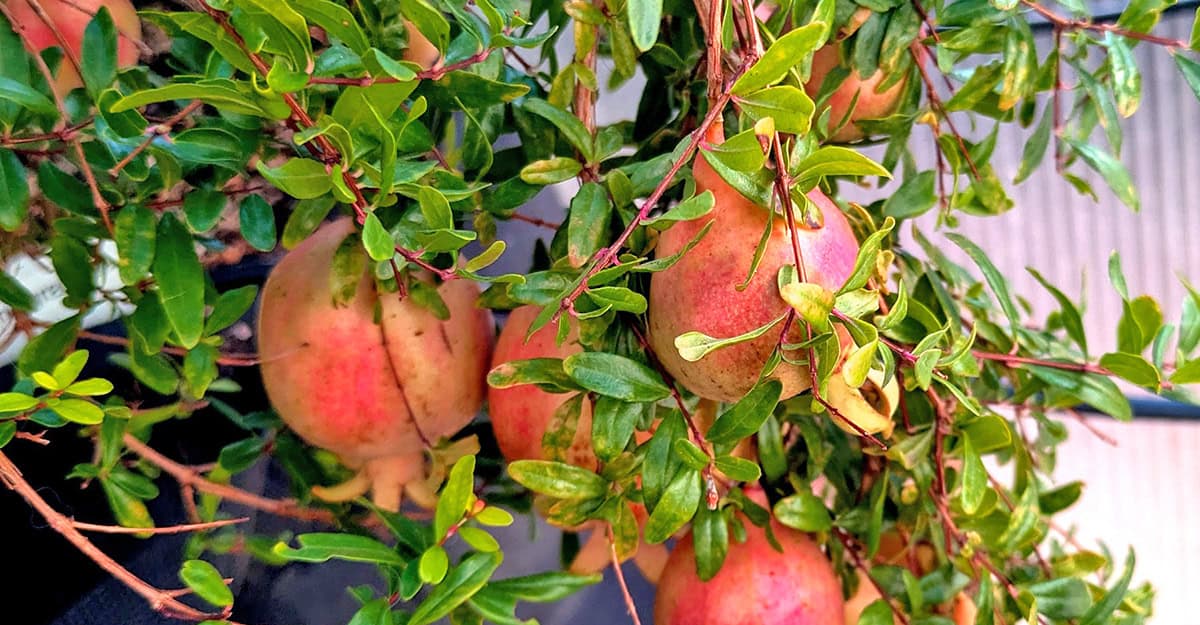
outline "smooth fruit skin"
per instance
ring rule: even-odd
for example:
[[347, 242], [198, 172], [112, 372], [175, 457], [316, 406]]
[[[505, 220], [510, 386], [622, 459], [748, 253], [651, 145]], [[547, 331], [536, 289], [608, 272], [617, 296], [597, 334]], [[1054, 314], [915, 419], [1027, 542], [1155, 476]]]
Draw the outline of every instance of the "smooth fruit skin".
[[434, 66], [440, 59], [440, 53], [434, 44], [418, 30], [416, 26], [411, 21], [405, 20], [404, 24], [408, 35], [408, 47], [402, 52], [402, 59], [418, 64], [423, 70], [427, 70]]
[[[848, 122], [827, 139], [830, 143], [848, 143], [862, 140], [866, 135], [855, 122], [860, 120], [883, 118], [895, 112], [904, 87], [903, 80], [881, 92], [876, 90], [886, 77], [881, 70], [865, 79], [853, 71], [830, 96], [827, 102], [829, 110], [829, 127], [835, 127], [855, 105]], [[837, 45], [826, 45], [814, 54], [810, 78], [804, 87], [809, 96], [815, 99], [820, 91], [821, 85], [828, 73], [839, 65]], [[856, 92], [859, 98], [855, 103]]]
[[[74, 57], [80, 59], [85, 28], [102, 6], [107, 7], [112, 17], [117, 35], [117, 67], [127, 67], [137, 63], [139, 57], [138, 44], [142, 37], [141, 24], [131, 0], [39, 0], [39, 4], [54, 25], [54, 29], [50, 28], [27, 0], [6, 0], [6, 7], [13, 17], [14, 27], [25, 42], [27, 50], [35, 54], [49, 47], [60, 46], [60, 42], [54, 32], [56, 28]], [[70, 59], [70, 55], [64, 50], [64, 56], [60, 64], [56, 78], [55, 91], [62, 96], [73, 89], [83, 86], [82, 78]]]
[[658, 586], [654, 611], [654, 625], [843, 625], [843, 605], [841, 585], [824, 553], [806, 534], [785, 527], [772, 520], [772, 531], [784, 549], [782, 553], [775, 550], [767, 540], [764, 530], [745, 522], [747, 541], [741, 544], [731, 541], [725, 562], [715, 577], [707, 582], [701, 581], [696, 573], [694, 549], [691, 534], [682, 539], [671, 553]]
[[[479, 287], [467, 279], [443, 283], [438, 289], [452, 316], [443, 322], [407, 298], [377, 291], [369, 271], [364, 273], [355, 296], [345, 306], [334, 306], [329, 277], [334, 252], [343, 239], [356, 230], [349, 218], [326, 224], [286, 256], [273, 271], [264, 287], [258, 329], [262, 376], [270, 400], [282, 419], [309, 443], [333, 451], [350, 467], [363, 469], [370, 478], [377, 504], [394, 509], [399, 505], [401, 487], [424, 476], [424, 445], [460, 431], [481, 408], [494, 327], [489, 311], [475, 307]], [[380, 322], [374, 321], [378, 303]]]
[[[558, 408], [571, 397], [572, 393], [549, 393], [530, 384], [504, 388], [489, 388], [487, 394], [489, 414], [500, 450], [508, 461], [546, 459], [542, 451], [542, 439]], [[492, 360], [493, 368], [512, 361], [536, 358], [563, 358], [584, 351], [578, 343], [578, 329], [576, 323], [571, 323], [569, 334], [561, 346], [556, 343], [556, 324], [549, 324], [540, 329], [526, 342], [526, 333], [541, 310], [536, 306], [528, 305], [513, 309], [498, 337]], [[567, 461], [576, 466], [593, 470], [598, 469], [598, 461], [592, 449], [591, 434], [592, 405], [585, 398], [573, 442], [567, 453]]]
[[[698, 155], [693, 166], [698, 192], [713, 191], [716, 206], [708, 216], [677, 223], [660, 234], [656, 253], [659, 258], [677, 253], [710, 221], [716, 222], [701, 242], [667, 270], [652, 275], [649, 298], [649, 335], [655, 353], [670, 374], [692, 392], [705, 398], [726, 402], [736, 401], [751, 389], [779, 338], [779, 330], [770, 331], [757, 339], [717, 349], [695, 363], [681, 358], [674, 344], [676, 336], [695, 330], [719, 339], [741, 335], [777, 319], [789, 309], [779, 294], [776, 276], [781, 267], [795, 263], [790, 233], [783, 217], [776, 214], [764, 256], [748, 288], [739, 292], [735, 287], [745, 281], [753, 260], [755, 248], [766, 226], [768, 212], [734, 190]], [[836, 290], [852, 272], [858, 249], [856, 237], [841, 210], [816, 188], [807, 195], [823, 211], [824, 225], [814, 229], [798, 226], [799, 244], [808, 280]], [[811, 386], [807, 368], [781, 363], [772, 376], [782, 381], [784, 399], [802, 392]], [[798, 326], [788, 336], [791, 343], [803, 341]]]

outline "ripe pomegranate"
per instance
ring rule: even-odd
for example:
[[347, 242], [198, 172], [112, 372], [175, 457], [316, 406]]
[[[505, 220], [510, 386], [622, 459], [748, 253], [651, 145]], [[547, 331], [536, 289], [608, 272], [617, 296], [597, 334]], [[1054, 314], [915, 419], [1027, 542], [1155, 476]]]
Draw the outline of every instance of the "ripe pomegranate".
[[377, 505], [393, 510], [398, 509], [404, 487], [419, 501], [421, 479], [425, 477], [424, 451], [426, 444], [457, 433], [478, 412], [484, 395], [485, 377], [494, 331], [490, 312], [475, 306], [479, 287], [465, 279], [443, 283], [438, 290], [451, 314], [444, 322], [409, 299], [377, 290], [370, 270], [365, 271], [353, 298], [342, 306], [335, 305], [329, 278], [335, 251], [344, 239], [356, 232], [352, 221], [346, 218], [325, 225], [292, 251], [275, 268], [264, 287], [258, 329], [261, 370], [268, 396], [283, 420], [308, 442], [336, 453], [346, 465], [362, 471], [356, 482], [370, 487]]
[[[542, 439], [558, 408], [571, 397], [571, 393], [551, 393], [540, 389], [533, 385], [521, 385], [507, 388], [489, 387], [487, 395], [489, 415], [500, 450], [508, 461], [546, 459], [542, 451]], [[578, 343], [578, 326], [572, 321], [569, 335], [560, 347], [556, 342], [556, 324], [549, 324], [540, 329], [526, 341], [528, 329], [540, 311], [539, 307], [530, 305], [517, 308], [511, 312], [498, 337], [492, 360], [493, 369], [511, 361], [539, 358], [565, 358], [584, 350]], [[591, 439], [592, 408], [590, 400], [585, 399], [573, 442], [567, 452], [566, 462], [591, 470], [598, 469], [598, 461], [593, 451]]]
[[[542, 450], [542, 440], [558, 408], [572, 395], [564, 393], [548, 393], [531, 384], [504, 388], [488, 387], [488, 412], [500, 450], [508, 461], [547, 459]], [[512, 361], [536, 358], [564, 358], [584, 350], [578, 343], [578, 326], [572, 321], [567, 339], [560, 345], [556, 343], [556, 326], [551, 324], [539, 329], [526, 341], [527, 331], [541, 310], [536, 306], [522, 306], [512, 311], [499, 335], [492, 360], [493, 369]], [[566, 529], [592, 531], [569, 568], [572, 572], [583, 574], [601, 571], [610, 564], [609, 542], [602, 524], [589, 522], [582, 527]], [[572, 444], [567, 451], [565, 460], [573, 465], [592, 470], [600, 468], [592, 446], [592, 404], [585, 398]], [[645, 577], [653, 581], [657, 578], [667, 557], [665, 546], [642, 543], [633, 559]], [[644, 505], [631, 506], [639, 525], [644, 525], [647, 515]], [[649, 439], [649, 432], [635, 432], [638, 442]]]
[[[877, 90], [887, 77], [881, 70], [865, 79], [853, 70], [830, 96], [826, 104], [830, 110], [828, 128], [833, 128], [850, 114], [848, 122], [829, 137], [828, 141], [834, 143], [848, 143], [862, 140], [867, 135], [855, 122], [886, 117], [895, 111], [905, 86], [902, 80], [881, 92]], [[810, 79], [803, 86], [810, 97], [816, 98], [823, 82], [830, 71], [841, 64], [837, 44], [831, 44], [823, 47], [814, 54]], [[819, 110], [814, 117], [821, 115]]]
[[[746, 290], [735, 289], [748, 277], [755, 249], [767, 224], [768, 212], [730, 187], [699, 155], [693, 167], [698, 191], [713, 191], [716, 206], [710, 215], [673, 225], [659, 236], [656, 253], [660, 258], [677, 253], [710, 221], [716, 222], [704, 238], [668, 270], [653, 274], [649, 295], [649, 339], [658, 358], [674, 378], [698, 396], [725, 402], [736, 401], [753, 387], [763, 365], [778, 342], [779, 332], [769, 332], [756, 339], [715, 350], [694, 363], [682, 359], [674, 344], [675, 338], [688, 331], [698, 331], [719, 339], [743, 334], [780, 317], [789, 307], [780, 296], [776, 276], [782, 266], [795, 263], [791, 237], [783, 217], [776, 215], [763, 258]], [[832, 289], [840, 287], [852, 271], [859, 246], [851, 227], [839, 208], [816, 188], [807, 195], [821, 210], [825, 221], [820, 228], [799, 227], [799, 244], [808, 280]], [[772, 375], [783, 383], [783, 398], [791, 397], [811, 387], [808, 368], [782, 363]], [[718, 128], [708, 136], [709, 143], [720, 143], [723, 132]], [[787, 341], [801, 342], [801, 329], [795, 326]]]
[[85, 28], [101, 7], [108, 7], [118, 36], [117, 53], [118, 67], [126, 67], [136, 64], [139, 57], [138, 47], [142, 39], [141, 24], [131, 0], [38, 0], [39, 5], [51, 22], [49, 25], [27, 0], [5, 0], [7, 8], [14, 20], [13, 28], [24, 40], [27, 50], [35, 54], [49, 47], [61, 46], [56, 30], [66, 45], [63, 58], [58, 68], [54, 88], [62, 96], [84, 84], [76, 66], [81, 54]]
[[816, 543], [805, 534], [772, 521], [772, 532], [783, 548], [783, 552], [776, 551], [768, 541], [764, 530], [745, 522], [747, 541], [741, 544], [731, 541], [726, 559], [720, 571], [708, 582], [701, 581], [696, 572], [693, 541], [690, 535], [681, 540], [671, 553], [659, 583], [654, 610], [654, 625], [842, 625], [844, 616], [841, 585], [829, 561]]

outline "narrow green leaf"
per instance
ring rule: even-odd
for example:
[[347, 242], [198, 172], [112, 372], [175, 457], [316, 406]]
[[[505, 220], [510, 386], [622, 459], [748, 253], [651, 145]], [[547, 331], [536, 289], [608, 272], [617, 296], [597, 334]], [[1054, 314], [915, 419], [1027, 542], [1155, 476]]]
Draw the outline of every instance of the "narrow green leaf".
[[0, 301], [17, 310], [28, 312], [34, 308], [35, 304], [33, 296], [24, 285], [8, 274], [0, 270]]
[[362, 236], [363, 245], [371, 259], [377, 261], [385, 261], [391, 259], [395, 253], [395, 246], [391, 236], [375, 214], [372, 212], [367, 214], [363, 227]]
[[663, 214], [653, 218], [649, 218], [643, 221], [642, 225], [661, 230], [668, 227], [675, 222], [692, 220], [709, 214], [715, 205], [715, 199], [712, 192], [707, 190], [682, 202]]
[[567, 256], [572, 266], [580, 267], [600, 249], [609, 238], [609, 226], [613, 212], [612, 204], [604, 187], [594, 182], [588, 182], [582, 186], [571, 201], [568, 217], [567, 242]]
[[1140, 201], [1135, 186], [1127, 169], [1122, 163], [1111, 155], [1094, 145], [1065, 138], [1064, 140], [1090, 167], [1098, 172], [1121, 202], [1136, 212], [1140, 211]]
[[535, 460], [521, 460], [508, 464], [508, 472], [513, 479], [530, 490], [549, 496], [564, 499], [585, 499], [603, 496], [608, 490], [608, 482], [595, 473], [575, 466], [559, 462]]
[[957, 233], [947, 233], [946, 237], [960, 247], [975, 263], [984, 274], [985, 280], [995, 295], [1014, 332], [1016, 331], [1020, 323], [1019, 315], [1008, 289], [1008, 284], [1002, 273], [998, 270], [985, 253], [977, 244]]
[[407, 625], [428, 625], [442, 618], [464, 603], [483, 587], [502, 561], [502, 554], [496, 553], [478, 553], [470, 555], [460, 564], [452, 569], [441, 584], [434, 588], [422, 603], [415, 608]]
[[883, 208], [883, 215], [899, 220], [918, 217], [931, 209], [937, 201], [935, 186], [937, 174], [934, 170], [927, 170], [910, 177], [906, 177], [901, 183], [899, 188], [885, 200]]
[[296, 541], [301, 547], [293, 549], [281, 541], [272, 548], [274, 553], [289, 560], [314, 563], [326, 562], [332, 559], [359, 562], [404, 566], [406, 562], [393, 549], [375, 539], [359, 535], [335, 533], [309, 533], [297, 535]]
[[787, 133], [803, 135], [809, 131], [815, 107], [813, 101], [802, 89], [789, 85], [784, 85], [759, 90], [737, 99], [738, 103], [746, 113], [756, 120], [771, 118], [777, 131]]
[[974, 448], [970, 436], [964, 436], [962, 440], [962, 450], [963, 460], [961, 501], [964, 513], [972, 516], [979, 508], [983, 501], [988, 487], [987, 471], [978, 452]]
[[660, 376], [647, 366], [625, 357], [614, 354], [599, 352], [583, 352], [569, 357], [563, 361], [564, 371], [583, 387], [594, 392], [630, 402], [651, 402], [663, 399], [670, 395], [670, 390], [663, 382]]
[[450, 528], [461, 520], [467, 512], [473, 498], [474, 486], [475, 456], [468, 455], [459, 459], [450, 470], [446, 483], [438, 500], [435, 512], [434, 525], [435, 536], [439, 538], [446, 536]]
[[592, 442], [597, 457], [604, 462], [608, 462], [624, 451], [633, 435], [638, 420], [642, 413], [641, 404], [621, 401], [607, 396], [600, 396], [594, 404], [592, 420]]
[[532, 185], [549, 185], [568, 180], [574, 177], [582, 170], [582, 166], [577, 160], [567, 157], [556, 157], [547, 159], [535, 161], [524, 166], [521, 170], [519, 176], [522, 181]]
[[724, 515], [718, 510], [709, 510], [704, 506], [700, 506], [695, 518], [692, 535], [697, 574], [701, 580], [706, 581], [712, 579], [719, 571], [726, 558], [728, 550], [728, 529]]
[[765, 421], [772, 413], [779, 402], [782, 391], [782, 383], [777, 380], [770, 380], [754, 387], [750, 392], [717, 418], [706, 434], [706, 439], [717, 445], [732, 444], [757, 432]]
[[122, 208], [115, 219], [115, 237], [118, 253], [118, 269], [122, 282], [126, 284], [135, 284], [142, 279], [150, 272], [156, 249], [156, 234], [157, 218], [153, 212], [137, 203]]
[[689, 362], [696, 362], [716, 349], [752, 340], [763, 335], [781, 322], [787, 315], [783, 315], [768, 324], [734, 337], [724, 338], [715, 338], [697, 331], [690, 331], [675, 337], [674, 344], [681, 357]]
[[4, 194], [6, 200], [0, 203], [0, 227], [9, 232], [14, 231], [24, 223], [28, 213], [30, 194], [24, 165], [14, 152], [0, 147], [0, 193]]
[[1082, 616], [1079, 625], [1099, 625], [1109, 622], [1109, 618], [1124, 599], [1131, 580], [1135, 564], [1135, 554], [1130, 548], [1124, 564], [1124, 571], [1116, 584]]
[[209, 336], [234, 324], [246, 314], [255, 301], [258, 291], [257, 285], [248, 285], [243, 287], [232, 289], [221, 294], [218, 298], [206, 322], [204, 333]]
[[851, 275], [838, 291], [839, 295], [862, 288], [867, 284], [868, 280], [876, 268], [876, 259], [882, 245], [883, 240], [890, 234], [895, 225], [895, 220], [888, 216], [880, 228], [874, 232], [862, 243]]
[[650, 545], [664, 542], [691, 520], [700, 504], [700, 499], [703, 491], [701, 475], [696, 471], [685, 468], [680, 470], [665, 490], [647, 521], [644, 530], [644, 538]]
[[733, 95], [744, 96], [782, 80], [789, 70], [817, 49], [823, 42], [827, 25], [820, 22], [813, 22], [789, 32], [778, 39], [766, 50], [762, 57], [736, 80], [731, 88]]
[[1157, 368], [1140, 355], [1121, 352], [1108, 353], [1101, 357], [1099, 364], [1118, 376], [1132, 383], [1149, 388], [1157, 388], [1161, 383], [1161, 375]]
[[589, 162], [594, 161], [595, 157], [592, 137], [579, 119], [566, 111], [543, 100], [530, 98], [523, 101], [521, 106], [524, 110], [542, 117], [553, 124], [563, 135], [572, 146]]
[[204, 317], [204, 272], [195, 253], [191, 233], [170, 213], [165, 213], [159, 223], [157, 236], [159, 244], [152, 266], [162, 305], [171, 326], [175, 331], [183, 347], [190, 349], [196, 345], [203, 333]]
[[81, 76], [91, 97], [95, 100], [101, 91], [110, 86], [116, 80], [117, 68], [117, 34], [110, 11], [106, 6], [102, 5], [84, 29], [82, 45], [86, 53], [80, 55]]

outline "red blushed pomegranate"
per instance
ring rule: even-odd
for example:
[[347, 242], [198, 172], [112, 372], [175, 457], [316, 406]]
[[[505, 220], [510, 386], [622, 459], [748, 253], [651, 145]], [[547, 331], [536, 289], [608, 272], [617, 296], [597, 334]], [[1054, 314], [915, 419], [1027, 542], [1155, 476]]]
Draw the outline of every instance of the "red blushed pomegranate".
[[[683, 333], [695, 330], [719, 339], [740, 335], [777, 319], [789, 309], [780, 295], [776, 276], [781, 267], [795, 263], [791, 237], [783, 216], [776, 215], [763, 258], [746, 290], [736, 289], [748, 277], [756, 248], [768, 221], [768, 211], [735, 191], [698, 154], [693, 167], [698, 192], [713, 191], [716, 206], [710, 214], [694, 220], [677, 223], [660, 235], [655, 255], [662, 258], [679, 252], [710, 221], [716, 222], [701, 242], [668, 270], [652, 274], [649, 296], [649, 335], [655, 353], [674, 378], [700, 397], [727, 402], [736, 401], [751, 389], [778, 340], [779, 331], [768, 332], [756, 339], [715, 350], [694, 363], [681, 358], [673, 342]], [[859, 246], [851, 227], [839, 208], [826, 195], [815, 189], [807, 195], [821, 210], [825, 222], [818, 228], [799, 227], [799, 243], [808, 281], [836, 290], [852, 272]], [[793, 396], [811, 387], [808, 369], [783, 363], [772, 374], [783, 383], [783, 399]], [[801, 343], [800, 327], [795, 327], [788, 342]], [[722, 132], [710, 133], [709, 142], [720, 143]]]
[[[833, 92], [826, 103], [830, 110], [828, 126], [835, 127], [849, 114], [848, 122], [836, 130], [827, 140], [833, 143], [848, 143], [862, 140], [867, 134], [855, 123], [861, 120], [883, 118], [895, 112], [904, 88], [904, 81], [902, 80], [882, 91], [877, 90], [887, 77], [882, 71], [878, 71], [869, 77], [865, 78], [853, 71]], [[827, 75], [840, 64], [838, 48], [834, 43], [820, 49], [814, 54], [810, 79], [803, 86], [810, 97], [816, 98]]]
[[479, 288], [467, 279], [444, 282], [438, 289], [451, 314], [445, 322], [407, 298], [378, 291], [370, 270], [364, 272], [354, 296], [343, 305], [335, 305], [330, 279], [335, 249], [356, 230], [349, 218], [326, 224], [286, 256], [273, 271], [264, 287], [258, 329], [262, 376], [270, 400], [282, 419], [308, 442], [336, 453], [347, 466], [361, 470], [354, 483], [362, 488], [342, 494], [353, 497], [370, 487], [377, 505], [397, 510], [404, 488], [422, 503], [426, 445], [456, 433], [472, 419], [481, 407], [494, 328], [490, 312], [475, 306]]
[[765, 531], [746, 522], [747, 538], [746, 543], [731, 542], [726, 560], [717, 575], [707, 582], [701, 581], [696, 572], [694, 547], [690, 535], [681, 540], [671, 553], [659, 582], [654, 609], [654, 625], [843, 625], [844, 620], [841, 585], [829, 561], [815, 542], [805, 534], [785, 527], [772, 520], [772, 531], [783, 548], [783, 552], [776, 551], [767, 540]]
[[[573, 393], [550, 393], [528, 384], [505, 388], [489, 387], [487, 394], [489, 416], [501, 451], [508, 461], [546, 459], [542, 450], [542, 440], [558, 408], [571, 397]], [[500, 367], [509, 362], [537, 358], [565, 358], [584, 350], [578, 343], [578, 327], [572, 321], [569, 335], [561, 346], [556, 343], [557, 324], [549, 324], [537, 331], [526, 342], [526, 334], [540, 311], [540, 307], [529, 305], [512, 310], [498, 337], [492, 360], [492, 368]], [[591, 401], [585, 398], [572, 444], [567, 451], [566, 462], [594, 471], [599, 466], [591, 443], [592, 413]]]
[[140, 21], [130, 0], [38, 0], [38, 4], [49, 19], [50, 24], [25, 0], [3, 0], [14, 21], [13, 28], [22, 37], [28, 51], [35, 54], [49, 47], [65, 47], [64, 56], [57, 71], [54, 88], [61, 96], [84, 84], [75, 63], [80, 59], [85, 29], [101, 7], [107, 7], [112, 17], [117, 35], [117, 60], [119, 68], [137, 64], [139, 56], [138, 46], [142, 37]]

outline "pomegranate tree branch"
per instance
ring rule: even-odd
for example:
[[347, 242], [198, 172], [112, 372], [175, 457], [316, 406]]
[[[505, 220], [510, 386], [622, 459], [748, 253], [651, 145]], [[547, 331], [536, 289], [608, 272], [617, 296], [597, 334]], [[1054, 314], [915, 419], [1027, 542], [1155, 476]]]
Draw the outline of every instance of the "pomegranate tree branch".
[[[494, 48], [485, 48], [462, 60], [448, 65], [434, 67], [417, 72], [417, 79], [437, 81], [451, 72], [467, 68], [484, 61], [497, 49]], [[350, 77], [320, 77], [314, 76], [309, 78], [308, 85], [314, 85], [323, 84], [367, 87], [377, 84], [383, 84], [401, 82], [397, 78], [390, 76], [366, 76], [358, 78]]]
[[637, 611], [636, 604], [630, 592], [622, 570], [619, 557], [616, 548], [615, 533], [610, 523], [608, 526], [609, 544], [612, 566], [620, 588], [628, 612], [634, 625], [642, 625]]
[[336, 520], [330, 511], [305, 507], [292, 500], [277, 500], [268, 498], [228, 485], [210, 481], [191, 468], [172, 460], [132, 435], [127, 433], [123, 439], [125, 446], [140, 457], [172, 476], [179, 483], [193, 488], [273, 515], [311, 521], [333, 524]]
[[719, 118], [724, 106], [731, 100], [731, 93], [723, 92], [717, 101], [691, 136], [688, 145], [678, 160], [674, 162], [662, 180], [642, 204], [636, 216], [612, 244], [598, 251], [582, 277], [580, 284], [560, 303], [560, 310], [554, 315], [554, 321], [565, 311], [574, 311], [573, 304], [587, 288], [589, 279], [597, 273], [613, 264], [619, 252], [634, 231], [650, 214], [670, 186], [681, 168], [688, 163], [696, 152], [705, 133]]
[[25, 479], [20, 471], [4, 453], [0, 450], [0, 479], [8, 489], [18, 494], [45, 519], [49, 526], [105, 571], [146, 600], [153, 610], [167, 617], [196, 622], [226, 618], [229, 614], [229, 609], [216, 613], [205, 612], [184, 604], [167, 592], [161, 590], [143, 580], [106, 554], [81, 533], [74, 523], [64, 515], [55, 510]]
[[195, 100], [171, 117], [159, 124], [148, 127], [145, 131], [147, 135], [144, 141], [137, 146], [128, 154], [107, 171], [114, 180], [124, 168], [153, 143], [157, 137], [169, 134], [175, 125], [181, 122], [194, 112], [203, 106], [203, 101]]
[[138, 528], [89, 523], [71, 520], [72, 526], [82, 531], [110, 534], [135, 534], [140, 535], [145, 534], [164, 535], [204, 531], [238, 524], [250, 521], [249, 517], [241, 517], [237, 518], [209, 522], [193, 523], [162, 527], [146, 528]]
[[1190, 49], [1190, 45], [1186, 41], [1168, 38], [1123, 28], [1115, 24], [1068, 18], [1057, 14], [1033, 0], [1022, 0], [1020, 2], [1052, 23], [1056, 29], [1079, 30], [1108, 33], [1174, 49]]
[[872, 585], [889, 606], [900, 625], [908, 625], [909, 618], [895, 603], [893, 599], [882, 585], [873, 578], [870, 574], [869, 568], [859, 552], [862, 547], [854, 537], [841, 528], [834, 527], [833, 531], [843, 545], [846, 551], [851, 557], [855, 566]]
[[926, 68], [927, 52], [923, 45], [918, 41], [914, 41], [909, 47], [914, 59], [914, 63], [918, 69], [925, 87], [925, 91], [931, 106], [946, 123], [960, 150], [975, 180], [981, 180], [981, 176], [975, 163], [966, 145], [962, 135], [957, 128], [950, 114], [946, 109], [938, 93], [935, 85]]

